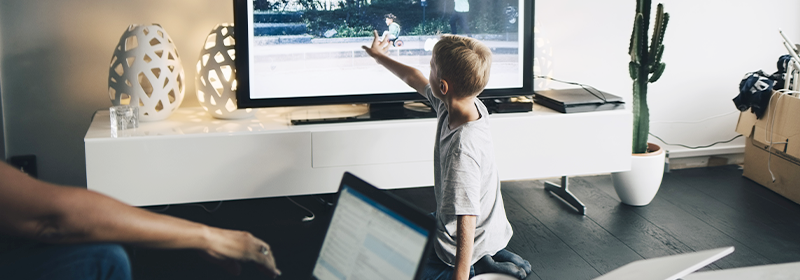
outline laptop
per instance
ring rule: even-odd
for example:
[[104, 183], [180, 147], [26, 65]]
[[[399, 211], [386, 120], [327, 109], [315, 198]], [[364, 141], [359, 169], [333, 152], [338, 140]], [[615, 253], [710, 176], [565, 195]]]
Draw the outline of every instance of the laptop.
[[794, 262], [790, 263], [773, 264], [727, 269], [712, 271], [708, 271], [693, 273], [683, 278], [685, 280], [742, 280], [765, 279], [783, 280], [790, 279], [800, 279], [800, 262]]
[[345, 173], [338, 189], [336, 205], [312, 274], [312, 279], [323, 280], [367, 279], [404, 280], [418, 279], [424, 258], [428, 253], [435, 228], [435, 221], [429, 214], [397, 197], [362, 180], [350, 173]]
[[673, 280], [686, 276], [695, 271], [733, 252], [735, 247], [724, 247], [715, 249], [701, 251], [636, 261], [630, 263], [594, 279], [595, 280]]
[[624, 102], [621, 97], [608, 93], [599, 91], [594, 89], [584, 88], [573, 88], [571, 89], [543, 90], [535, 92], [534, 101], [538, 104], [563, 113], [571, 113], [595, 111], [624, 109]]

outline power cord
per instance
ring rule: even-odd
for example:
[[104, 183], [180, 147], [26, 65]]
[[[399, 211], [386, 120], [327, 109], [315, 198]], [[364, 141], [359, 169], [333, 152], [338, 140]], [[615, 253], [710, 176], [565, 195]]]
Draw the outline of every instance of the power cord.
[[738, 138], [744, 136], [742, 135], [738, 135], [726, 141], [718, 141], [708, 145], [696, 146], [689, 146], [682, 144], [675, 144], [669, 143], [665, 141], [661, 138], [652, 133], [648, 133], [650, 135], [667, 145], [674, 146], [679, 146], [691, 149], [707, 148], [713, 146], [717, 144], [726, 143], [728, 143]]
[[318, 197], [317, 198], [317, 199], [319, 202], [328, 206], [333, 206], [334, 204], [334, 203], [326, 201], [325, 199]]
[[[607, 103], [607, 100], [605, 96], [602, 91], [600, 91], [593, 87], [589, 85], [585, 85], [580, 83], [574, 82], [570, 82], [557, 79], [549, 76], [544, 76], [538, 75], [533, 77], [535, 78], [533, 79], [546, 79], [550, 80], [567, 84], [580, 86], [582, 88], [597, 98], [603, 101], [603, 103]], [[600, 94], [599, 95], [595, 93], [596, 92]], [[595, 92], [592, 91], [593, 89]]]
[[171, 205], [167, 205], [162, 209], [146, 209], [152, 212], [161, 213], [165, 212], [166, 211], [170, 208]]
[[765, 139], [767, 139], [767, 134], [769, 134], [768, 159], [768, 170], [770, 174], [773, 184], [776, 180], [774, 174], [771, 169], [771, 163], [772, 149], [774, 144], [788, 144], [788, 142], [773, 142], [774, 138], [774, 120], [778, 110], [777, 104], [779, 104], [781, 99], [785, 96], [800, 93], [800, 92], [786, 89], [782, 89], [777, 91], [780, 94], [775, 102], [775, 106], [772, 105], [772, 98], [770, 99], [770, 103], [769, 107], [772, 107], [771, 113], [771, 117], [767, 115], [771, 133], [770, 134], [766, 128], [765, 131]]
[[678, 123], [693, 124], [697, 123], [701, 123], [712, 119], [721, 117], [733, 114], [737, 114], [741, 112], [737, 110], [734, 110], [727, 113], [722, 114], [705, 118], [705, 119], [694, 121], [652, 121], [650, 122], [651, 124], [656, 123], [672, 123], [670, 124]]
[[188, 204], [188, 205], [201, 207], [202, 208], [208, 213], [212, 213], [218, 210], [221, 206], [223, 202], [224, 201], [219, 201], [217, 205], [212, 209], [209, 209], [204, 206], [205, 205], [199, 204]]
[[[221, 206], [223, 202], [224, 201], [219, 201], [217, 205], [212, 209], [207, 209], [204, 205], [200, 204], [187, 204], [187, 205], [200, 207], [204, 209], [207, 213], [212, 213], [218, 210]], [[163, 207], [165, 208], [159, 209], [146, 209], [152, 212], [161, 213], [165, 212], [169, 209], [171, 205], [167, 205]]]
[[315, 215], [312, 211], [307, 208], [296, 202], [291, 198], [287, 196], [286, 197], [286, 198], [297, 206], [303, 209], [309, 213], [310, 215], [311, 216], [307, 216], [301, 219], [302, 222], [307, 222], [312, 221], [315, 219]]

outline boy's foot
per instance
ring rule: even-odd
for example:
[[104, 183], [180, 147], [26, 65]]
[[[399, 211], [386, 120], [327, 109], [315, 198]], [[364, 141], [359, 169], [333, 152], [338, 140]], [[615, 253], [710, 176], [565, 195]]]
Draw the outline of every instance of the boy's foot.
[[486, 273], [499, 273], [509, 275], [514, 277], [518, 279], [524, 279], [528, 276], [524, 269], [511, 262], [497, 262], [488, 254], [484, 256], [474, 264], [474, 267], [476, 275]]
[[505, 249], [502, 249], [492, 257], [495, 261], [500, 262], [511, 262], [515, 264], [524, 270], [527, 274], [531, 274], [532, 270], [530, 263], [522, 258], [518, 255]]

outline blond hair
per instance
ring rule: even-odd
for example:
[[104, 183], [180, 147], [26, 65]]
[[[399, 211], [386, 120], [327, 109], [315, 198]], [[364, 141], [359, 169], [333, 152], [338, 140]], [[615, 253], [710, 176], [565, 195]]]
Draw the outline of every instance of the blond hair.
[[489, 79], [492, 60], [492, 55], [490, 49], [478, 40], [472, 38], [454, 35], [442, 35], [433, 48], [434, 60], [436, 64], [437, 76], [449, 82], [449, 86], [454, 88], [459, 93], [459, 97], [470, 97], [479, 95], [487, 84]]

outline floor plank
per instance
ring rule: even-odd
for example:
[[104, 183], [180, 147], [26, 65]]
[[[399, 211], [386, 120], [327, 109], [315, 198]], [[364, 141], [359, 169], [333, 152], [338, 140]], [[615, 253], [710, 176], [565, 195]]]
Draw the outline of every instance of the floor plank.
[[[570, 189], [587, 207], [587, 215], [583, 216], [544, 189], [542, 180], [503, 182], [502, 189], [506, 213], [515, 233], [507, 248], [531, 262], [534, 272], [526, 279], [591, 279], [632, 261], [733, 245], [737, 248], [734, 253], [714, 263], [706, 269], [730, 268], [764, 264], [800, 261], [800, 238], [796, 237], [800, 229], [800, 206], [741, 176], [741, 171], [735, 166], [676, 170], [665, 175], [661, 189], [651, 204], [643, 207], [628, 206], [619, 202], [609, 175], [570, 177]], [[315, 213], [317, 219], [306, 224], [300, 220], [309, 213], [282, 197], [224, 202], [217, 211], [210, 213], [196, 205], [173, 205], [163, 213], [215, 226], [249, 231], [271, 244], [284, 275], [280, 279], [306, 279], [315, 261], [332, 208], [324, 202], [332, 200], [332, 195], [292, 197], [299, 203]], [[129, 248], [135, 279], [263, 279], [262, 275], [251, 266], [246, 266], [242, 277], [234, 277], [201, 259], [196, 252]], [[432, 187], [393, 190], [389, 191], [429, 212], [436, 208]], [[206, 208], [214, 208], [217, 203], [203, 203]], [[150, 207], [158, 211], [164, 207]]]
[[797, 230], [796, 226], [800, 226], [800, 220], [795, 217], [800, 210], [800, 205], [791, 201], [772, 191], [748, 179], [741, 177], [742, 171], [738, 166], [732, 165], [703, 169], [680, 170], [680, 176], [672, 176], [677, 180], [689, 185], [730, 207], [758, 215], [765, 224], [778, 226], [787, 225], [787, 228], [778, 228], [778, 230]]
[[571, 208], [565, 209], [561, 201], [550, 197], [549, 192], [544, 191], [543, 185], [533, 184], [529, 182], [516, 181], [514, 182], [505, 182], [502, 187], [505, 197], [506, 195], [524, 207], [526, 211], [542, 222], [549, 229], [557, 235], [559, 239], [570, 247], [601, 275], [630, 262], [642, 259], [642, 257], [596, 223], [584, 216], [576, 214]]
[[[641, 207], [630, 207], [633, 211], [672, 235], [677, 236], [682, 242], [696, 251], [711, 249], [729, 246], [734, 246], [736, 251], [730, 255], [713, 263], [718, 267], [723, 269], [728, 268], [750, 266], [770, 263], [769, 260], [748, 246], [723, 232], [713, 227], [709, 223], [692, 215], [693, 210], [682, 207], [667, 199], [663, 193], [668, 191], [680, 184], [672, 179], [674, 172], [665, 176], [658, 194], [649, 205]], [[593, 186], [600, 188], [607, 193], [615, 193], [610, 176], [598, 176]], [[683, 193], [687, 197], [697, 194], [691, 193]], [[583, 178], [588, 180], [591, 178]]]
[[771, 263], [776, 263], [800, 261], [800, 244], [796, 241], [800, 227], [791, 223], [776, 223], [768, 212], [759, 212], [758, 208], [732, 207], [721, 201], [719, 197], [711, 196], [698, 190], [709, 186], [718, 185], [721, 180], [711, 177], [697, 178], [693, 180], [677, 179], [671, 175], [664, 179], [670, 185], [658, 194], [676, 205], [685, 209], [695, 217], [705, 222], [716, 229], [724, 233], [765, 258]]
[[587, 216], [624, 243], [644, 258], [651, 258], [690, 252], [695, 251], [685, 244], [677, 237], [662, 229], [655, 224], [640, 216], [629, 206], [622, 204], [617, 198], [606, 193], [593, 186], [598, 183], [608, 184], [607, 180], [596, 181], [596, 177], [578, 178], [570, 178], [570, 190], [578, 196], [582, 198], [588, 209]]
[[509, 251], [514, 252], [530, 262], [532, 266], [532, 274], [525, 279], [590, 279], [601, 275], [594, 269], [578, 254], [514, 199], [510, 199], [508, 195], [504, 195], [504, 203], [507, 214], [515, 218], [508, 218], [515, 232], [507, 247]]

